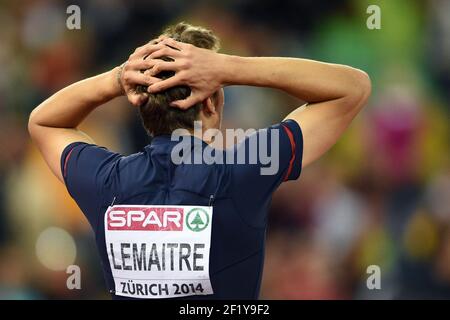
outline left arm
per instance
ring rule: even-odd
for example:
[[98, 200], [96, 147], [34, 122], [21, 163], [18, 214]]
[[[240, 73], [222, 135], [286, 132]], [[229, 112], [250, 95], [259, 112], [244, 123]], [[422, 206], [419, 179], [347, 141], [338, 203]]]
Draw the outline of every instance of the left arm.
[[65, 147], [71, 143], [78, 142], [94, 143], [90, 137], [76, 128], [86, 117], [90, 113], [97, 107], [120, 95], [122, 91], [116, 79], [117, 68], [108, 72], [80, 81], [61, 90], [46, 100], [33, 110], [29, 118], [28, 129], [31, 137], [38, 147], [49, 167], [59, 180], [63, 181], [62, 174], [60, 168], [60, 157]]
[[[28, 128], [31, 137], [38, 147], [49, 167], [59, 180], [64, 182], [60, 168], [60, 157], [66, 146], [74, 142], [94, 143], [90, 137], [77, 129], [78, 125], [97, 107], [125, 93], [132, 104], [138, 105], [142, 96], [137, 95], [134, 89], [137, 84], [150, 85], [160, 80], [144, 74], [140, 70], [149, 68], [150, 61], [142, 59], [154, 46], [154, 44], [148, 44], [138, 48], [130, 57], [119, 75], [120, 68], [118, 67], [104, 73], [75, 83], [59, 91], [43, 102], [31, 112], [29, 119]], [[120, 75], [120, 81], [116, 78]]]

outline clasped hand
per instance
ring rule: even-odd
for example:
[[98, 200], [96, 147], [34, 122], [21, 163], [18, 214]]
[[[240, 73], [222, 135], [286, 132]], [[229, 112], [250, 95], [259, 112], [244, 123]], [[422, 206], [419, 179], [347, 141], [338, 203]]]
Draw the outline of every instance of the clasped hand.
[[[196, 47], [190, 44], [179, 42], [164, 36], [162, 36], [157, 39], [151, 41], [145, 45], [137, 48], [129, 57], [127, 61], [122, 65], [119, 77], [120, 84], [130, 103], [135, 106], [139, 106], [146, 102], [147, 98], [147, 94], [136, 91], [136, 86], [141, 85], [148, 87], [148, 93], [154, 93], [159, 92], [175, 86], [183, 85], [191, 87], [191, 95], [185, 99], [172, 102], [170, 106], [186, 109], [204, 100], [210, 96], [222, 86], [220, 69], [224, 67], [223, 55], [210, 50]], [[161, 80], [156, 76], [163, 71], [174, 71], [175, 75], [165, 80]], [[169, 57], [171, 61], [167, 61], [160, 59], [163, 57]]]

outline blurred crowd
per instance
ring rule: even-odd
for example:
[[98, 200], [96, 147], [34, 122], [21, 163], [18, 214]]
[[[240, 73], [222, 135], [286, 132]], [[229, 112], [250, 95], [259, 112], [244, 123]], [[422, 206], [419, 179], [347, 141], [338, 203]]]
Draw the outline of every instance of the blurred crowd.
[[[373, 92], [369, 103], [335, 147], [317, 163], [305, 169], [298, 181], [286, 183], [274, 195], [269, 221], [266, 257], [261, 296], [267, 299], [353, 299], [450, 298], [450, 163], [449, 159], [450, 63], [450, 2], [445, 0], [416, 1], [396, 0], [297, 1], [243, 0], [204, 1], [158, 0], [150, 1], [100, 0], [88, 1], [0, 1], [0, 299], [36, 299], [108, 298], [92, 233], [86, 220], [63, 186], [50, 172], [30, 140], [26, 129], [29, 112], [51, 94], [71, 83], [121, 64], [136, 47], [157, 36], [166, 25], [181, 21], [205, 26], [215, 31], [222, 39], [222, 52], [244, 55], [293, 56], [346, 64], [365, 70], [372, 78]], [[301, 103], [275, 90], [243, 87], [225, 88], [225, 128], [262, 128], [279, 121]], [[125, 154], [138, 151], [149, 142], [134, 110], [123, 97], [98, 108], [81, 127], [99, 144]], [[381, 9], [381, 30], [370, 30], [366, 27], [367, 5], [377, 3]], [[70, 30], [66, 27], [67, 7], [76, 3], [81, 9], [81, 30]], [[68, 290], [66, 284], [68, 265], [81, 266], [81, 290]], [[371, 290], [367, 286], [369, 265], [380, 266], [382, 288]]]

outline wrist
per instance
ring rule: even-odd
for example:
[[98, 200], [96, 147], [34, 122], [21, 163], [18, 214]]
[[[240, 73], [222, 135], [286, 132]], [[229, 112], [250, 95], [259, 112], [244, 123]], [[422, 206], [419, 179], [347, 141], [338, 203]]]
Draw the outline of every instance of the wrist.
[[241, 72], [242, 62], [243, 57], [237, 56], [224, 54], [220, 54], [220, 60], [218, 64], [220, 68], [219, 75], [220, 82], [224, 86], [237, 84], [237, 76]]
[[123, 67], [121, 66], [116, 67], [111, 70], [107, 73], [110, 90], [110, 92], [108, 93], [111, 97], [112, 98], [120, 96], [125, 95], [125, 92], [122, 85], [120, 80]]

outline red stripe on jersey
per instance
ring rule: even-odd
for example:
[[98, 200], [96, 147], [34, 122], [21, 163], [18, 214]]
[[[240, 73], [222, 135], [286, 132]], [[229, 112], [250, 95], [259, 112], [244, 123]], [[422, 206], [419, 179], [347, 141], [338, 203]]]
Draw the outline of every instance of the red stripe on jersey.
[[291, 131], [288, 127], [283, 124], [284, 125], [282, 125], [286, 132], [290, 141], [291, 147], [291, 151], [292, 153], [288, 169], [283, 181], [287, 181], [292, 171], [294, 162], [295, 160], [296, 145], [295, 142], [293, 135]]
[[65, 159], [63, 173], [63, 177], [66, 177], [67, 173], [67, 167], [68, 161], [72, 153], [74, 148], [72, 148], [67, 155]]

